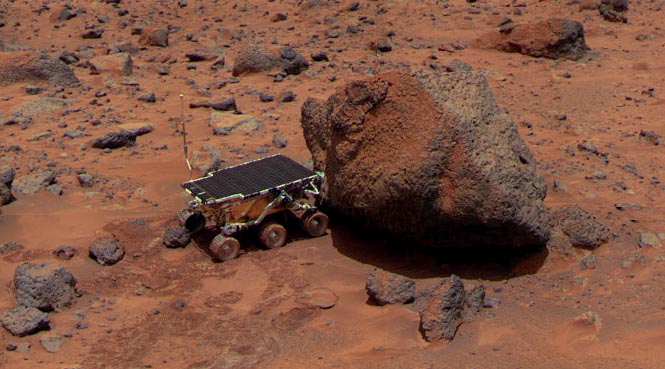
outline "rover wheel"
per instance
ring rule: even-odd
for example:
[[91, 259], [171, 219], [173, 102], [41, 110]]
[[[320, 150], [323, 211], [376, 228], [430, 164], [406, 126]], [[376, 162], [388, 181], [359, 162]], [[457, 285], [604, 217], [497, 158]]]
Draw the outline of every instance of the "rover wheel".
[[280, 224], [271, 222], [265, 224], [260, 228], [259, 233], [259, 239], [262, 244], [267, 248], [271, 249], [281, 247], [286, 243], [287, 236], [287, 232], [284, 226]]
[[210, 245], [210, 250], [213, 255], [217, 260], [222, 261], [226, 261], [234, 259], [238, 257], [240, 249], [240, 245], [238, 240], [232, 237], [226, 237], [222, 234], [218, 234], [212, 241]]
[[179, 223], [187, 229], [191, 233], [196, 233], [200, 231], [204, 228], [206, 223], [206, 219], [204, 215], [200, 212], [193, 212], [186, 209], [181, 211], [178, 215], [178, 219]]
[[321, 212], [316, 212], [306, 216], [302, 219], [302, 226], [306, 233], [312, 237], [317, 237], [321, 236], [326, 233], [329, 223], [329, 219], [327, 215]]

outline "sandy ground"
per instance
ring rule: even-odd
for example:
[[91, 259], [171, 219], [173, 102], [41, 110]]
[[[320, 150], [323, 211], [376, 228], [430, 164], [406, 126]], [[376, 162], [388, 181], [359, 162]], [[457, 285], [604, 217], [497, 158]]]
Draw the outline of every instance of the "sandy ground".
[[[662, 248], [637, 248], [639, 232], [664, 232], [665, 154], [662, 147], [639, 138], [641, 129], [665, 134], [663, 84], [665, 77], [663, 1], [631, 1], [627, 24], [605, 22], [594, 10], [580, 12], [573, 2], [506, 1], [367, 1], [355, 11], [344, 10], [351, 2], [274, 1], [268, 2], [189, 1], [185, 8], [174, 2], [122, 1], [119, 5], [75, 0], [70, 3], [87, 11], [67, 21], [52, 21], [65, 2], [12, 1], [0, 3], [0, 40], [14, 48], [26, 47], [56, 56], [63, 50], [102, 57], [110, 45], [139, 40], [130, 29], [144, 25], [173, 26], [168, 48], [150, 47], [133, 55], [134, 75], [126, 78], [111, 70], [93, 76], [87, 68], [73, 67], [77, 77], [91, 89], [51, 87], [38, 96], [24, 93], [25, 83], [0, 87], [0, 114], [3, 122], [17, 108], [28, 112], [44, 105], [49, 93], [68, 104], [36, 113], [28, 127], [0, 126], [2, 160], [16, 165], [18, 176], [51, 166], [61, 170], [62, 196], [43, 191], [35, 195], [21, 195], [0, 214], [0, 242], [20, 242], [24, 249], [0, 256], [0, 312], [13, 308], [12, 275], [21, 262], [52, 262], [62, 264], [75, 275], [84, 294], [73, 306], [51, 314], [52, 330], [19, 339], [0, 329], [0, 367], [21, 368], [659, 368], [665, 360], [665, 253]], [[508, 110], [539, 163], [539, 170], [549, 185], [547, 205], [577, 204], [593, 212], [612, 229], [613, 239], [598, 249], [566, 257], [545, 252], [504, 263], [487, 261], [451, 263], [428, 255], [393, 251], [381, 237], [362, 236], [335, 218], [327, 235], [313, 240], [296, 235], [285, 248], [266, 251], [247, 238], [241, 258], [221, 264], [211, 261], [200, 238], [184, 249], [168, 250], [161, 245], [161, 234], [188, 200], [179, 185], [188, 179], [178, 127], [181, 93], [186, 103], [235, 96], [239, 110], [263, 121], [260, 130], [213, 136], [208, 109], [184, 109], [192, 152], [208, 145], [220, 148], [228, 165], [279, 152], [305, 163], [310, 159], [299, 124], [300, 107], [307, 97], [324, 98], [342, 84], [387, 69], [445, 65], [458, 58], [485, 72], [498, 102]], [[461, 326], [453, 342], [426, 343], [418, 331], [418, 313], [409, 307], [369, 304], [364, 288], [368, 269], [375, 266], [416, 279], [420, 290], [454, 273], [470, 287], [481, 282], [500, 304]], [[582, 22], [591, 51], [581, 62], [556, 61], [475, 48], [447, 51], [441, 46], [457, 40], [464, 45], [494, 28], [505, 15], [520, 23], [558, 16]], [[290, 45], [308, 59], [313, 52], [326, 51], [331, 62], [312, 62], [308, 71], [275, 84], [273, 76], [261, 73], [231, 78], [235, 51], [253, 41], [275, 46]], [[137, 139], [137, 146], [105, 152], [79, 148], [90, 140], [118, 128], [117, 123], [149, 122], [156, 130]], [[97, 236], [113, 234], [126, 246], [127, 256], [116, 266], [102, 267], [87, 257], [87, 247]], [[208, 62], [189, 63], [184, 55], [200, 47], [214, 48], [225, 56], [227, 67], [215, 73]], [[47, 353], [39, 342], [41, 336], [54, 333], [67, 336], [59, 352]], [[323, 311], [306, 303], [311, 293], [337, 299], [335, 306]], [[69, 261], [56, 260], [51, 253], [58, 245], [73, 245], [79, 253]], [[577, 150], [576, 145], [586, 141], [609, 153], [607, 160]], [[99, 179], [92, 188], [80, 188], [74, 174], [82, 169]], [[377, 54], [370, 46], [391, 31], [392, 52]], [[105, 29], [102, 39], [81, 39], [86, 23]], [[82, 125], [91, 136], [74, 139], [62, 137], [64, 131]], [[581, 269], [578, 261], [592, 253], [598, 261], [595, 269]], [[289, 143], [284, 149], [275, 148], [270, 141], [277, 130]], [[574, 319], [589, 310], [600, 317], [593, 325]], [[168, 63], [171, 73], [160, 77], [151, 64]], [[157, 103], [139, 103], [138, 95], [154, 91]], [[296, 94], [295, 102], [279, 103], [279, 96], [289, 89]], [[257, 90], [277, 96], [274, 102], [260, 103]], [[4, 351], [9, 343], [32, 345], [29, 350]], [[600, 169], [607, 179], [584, 179]], [[288, 15], [283, 22], [270, 21], [279, 11]], [[565, 184], [565, 191], [552, 191], [554, 180]], [[53, 138], [28, 140], [46, 130]], [[88, 329], [75, 329], [82, 313]], [[108, 23], [99, 23], [98, 16], [109, 16]], [[231, 81], [219, 89], [212, 82]], [[632, 162], [639, 176], [625, 168]], [[118, 16], [118, 9], [129, 9], [128, 15]], [[139, 92], [125, 82], [138, 82]], [[65, 108], [82, 110], [64, 115]], [[7, 149], [19, 144], [19, 153]]]

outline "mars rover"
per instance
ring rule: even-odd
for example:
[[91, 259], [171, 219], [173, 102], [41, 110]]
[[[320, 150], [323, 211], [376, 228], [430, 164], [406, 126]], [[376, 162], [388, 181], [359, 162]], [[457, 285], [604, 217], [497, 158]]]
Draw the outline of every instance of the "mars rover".
[[181, 185], [194, 199], [188, 203], [188, 209], [182, 210], [178, 216], [180, 222], [190, 233], [196, 233], [206, 227], [214, 229], [220, 233], [212, 239], [209, 247], [211, 254], [221, 262], [239, 257], [240, 243], [234, 236], [246, 230], [256, 231], [261, 244], [270, 249], [283, 246], [287, 239], [287, 231], [282, 220], [291, 215], [295, 218], [310, 237], [317, 237], [325, 234], [329, 222], [328, 217], [317, 209], [320, 194], [319, 190], [324, 178], [324, 174], [314, 172], [283, 155], [275, 155], [209, 173], [204, 177], [186, 182]]

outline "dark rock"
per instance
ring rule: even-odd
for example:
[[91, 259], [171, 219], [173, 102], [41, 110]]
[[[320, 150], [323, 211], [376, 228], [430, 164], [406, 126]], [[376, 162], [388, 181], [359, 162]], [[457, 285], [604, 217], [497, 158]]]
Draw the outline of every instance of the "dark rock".
[[0, 206], [9, 204], [10, 203], [14, 200], [14, 196], [12, 195], [11, 188], [8, 186], [2, 183], [0, 183]]
[[15, 177], [15, 171], [13, 167], [13, 166], [4, 164], [6, 165], [0, 165], [0, 184], [4, 184], [10, 187]]
[[464, 310], [466, 315], [468, 319], [471, 319], [480, 313], [481, 310], [484, 305], [486, 293], [483, 285], [478, 285], [470, 291], [466, 293], [465, 300], [465, 306]]
[[263, 72], [270, 72], [276, 70], [284, 71], [284, 73], [296, 75], [307, 69], [309, 64], [307, 60], [288, 46], [281, 49], [278, 56], [266, 52], [256, 45], [247, 45], [240, 50], [236, 56], [232, 72], [233, 76], [237, 76], [248, 73]]
[[55, 183], [58, 174], [56, 171], [48, 169], [43, 171], [25, 175], [17, 178], [12, 185], [12, 189], [17, 193], [27, 195], [34, 194], [47, 187]]
[[1, 243], [0, 246], [0, 255], [1, 255], [14, 251], [19, 250], [24, 248], [22, 244], [16, 242], [8, 241], [7, 242]]
[[223, 57], [219, 57], [211, 66], [211, 70], [216, 71], [222, 69], [225, 65], [225, 58]]
[[415, 297], [415, 282], [402, 276], [374, 268], [370, 270], [365, 287], [367, 293], [374, 301], [380, 305], [399, 304], [406, 304], [414, 301]]
[[141, 35], [139, 39], [139, 44], [146, 46], [165, 47], [169, 45], [169, 31], [164, 28], [149, 28], [141, 31]]
[[[661, 136], [656, 133], [652, 131], [641, 130], [639, 135], [641, 140], [642, 139], [653, 145], [660, 145], [661, 141]], [[1, 177], [1, 169], [0, 171], [0, 179]], [[1, 179], [0, 182], [2, 182]]]
[[89, 29], [80, 36], [84, 39], [97, 39], [101, 38], [104, 32], [104, 30], [100, 29]]
[[322, 51], [320, 51], [311, 55], [312, 60], [316, 61], [317, 62], [321, 62], [325, 61], [325, 62], [329, 61], [329, 59], [326, 52]]
[[392, 46], [388, 40], [384, 38], [377, 43], [376, 47], [378, 51], [383, 52], [389, 52], [392, 50]]
[[187, 246], [191, 240], [191, 234], [186, 228], [182, 227], [168, 227], [165, 232], [163, 238], [163, 244], [168, 248], [183, 248]]
[[259, 94], [259, 98], [261, 102], [270, 102], [274, 101], [274, 96], [263, 92], [260, 92]]
[[296, 96], [292, 91], [288, 90], [286, 92], [285, 90], [279, 100], [279, 102], [284, 103], [291, 102], [295, 101]]
[[63, 7], [59, 12], [57, 11], [53, 14], [55, 19], [59, 20], [60, 21], [66, 21], [73, 18], [77, 16], [77, 13], [73, 11], [69, 8], [67, 7]]
[[220, 111], [237, 111], [236, 103], [234, 97], [230, 97], [218, 102], [200, 101], [202, 102], [193, 102], [189, 104], [189, 108], [198, 108], [202, 107], [209, 108]]
[[420, 313], [420, 330], [426, 341], [431, 342], [437, 341], [442, 339], [449, 340], [453, 339], [459, 326], [463, 320], [463, 312], [466, 296], [463, 283], [457, 276], [454, 275], [440, 283], [427, 294], [426, 301]]
[[60, 54], [59, 59], [67, 65], [77, 63], [79, 60], [78, 56], [74, 53], [69, 51], [64, 51]]
[[544, 247], [550, 235], [549, 219], [543, 203], [548, 188], [537, 171], [535, 160], [509, 116], [496, 104], [484, 75], [457, 64], [453, 73], [421, 71], [411, 75], [394, 71], [371, 79], [350, 83], [324, 101], [309, 99], [302, 106], [302, 124], [307, 145], [311, 152], [315, 170], [325, 171], [328, 188], [324, 201], [345, 215], [363, 224], [368, 224], [406, 240], [405, 245], [422, 245], [434, 247], [506, 246], [515, 247]]
[[213, 60], [217, 58], [217, 55], [214, 53], [208, 53], [204, 50], [198, 50], [200, 51], [195, 51], [190, 53], [186, 53], [185, 56], [188, 60], [190, 62], [199, 62]]
[[138, 52], [140, 50], [131, 42], [125, 42], [127, 43], [117, 44], [113, 45], [108, 48], [108, 53], [111, 54], [126, 53], [130, 54], [134, 54]]
[[39, 86], [26, 86], [25, 89], [26, 94], [31, 95], [37, 95], [43, 92], [43, 88]]
[[124, 258], [125, 252], [124, 247], [117, 239], [109, 237], [100, 237], [91, 244], [89, 248], [89, 256], [102, 265], [106, 266], [115, 264]]
[[544, 57], [554, 59], [563, 59], [578, 60], [585, 56], [588, 49], [584, 37], [584, 30], [581, 23], [566, 19], [554, 18], [546, 21], [524, 24], [508, 24], [509, 28], [503, 29], [499, 32], [487, 34], [475, 41], [477, 46], [495, 49], [506, 52], [514, 52], [535, 57]]
[[597, 260], [595, 255], [591, 254], [583, 258], [580, 262], [580, 269], [584, 270], [587, 269], [595, 269], [597, 265]]
[[607, 5], [601, 4], [598, 9], [600, 14], [604, 20], [611, 22], [620, 23], [627, 23], [628, 19], [625, 15], [613, 9]]
[[77, 175], [77, 180], [80, 186], [85, 188], [89, 188], [93, 186], [94, 182], [94, 177], [89, 174], [83, 173]]
[[278, 148], [283, 148], [287, 146], [287, 142], [289, 142], [278, 132], [276, 132], [273, 136], [272, 141], [273, 145]]
[[93, 141], [91, 146], [94, 148], [103, 149], [114, 149], [122, 147], [131, 146], [135, 144], [136, 139], [136, 135], [132, 133], [125, 130], [120, 130], [122, 131], [108, 133], [102, 137], [98, 138]]
[[615, 11], [619, 12], [623, 12], [627, 11], [629, 7], [628, 4], [628, 0], [601, 0], [601, 5], [609, 8]]
[[561, 230], [569, 237], [570, 243], [574, 246], [589, 249], [594, 249], [609, 240], [609, 229], [598, 221], [593, 214], [575, 205], [571, 206], [566, 206], [555, 210], [553, 214], [553, 218], [558, 220]]
[[138, 99], [140, 101], [148, 103], [155, 103], [156, 101], [156, 95], [152, 92], [145, 94], [140, 96]]
[[150, 133], [154, 130], [154, 126], [150, 124], [144, 123], [132, 123], [124, 125], [123, 129], [132, 134], [136, 136], [141, 136]]
[[2, 324], [12, 335], [21, 337], [35, 333], [42, 330], [46, 330], [50, 329], [50, 318], [47, 314], [37, 309], [21, 306], [17, 306], [17, 307], [4, 313], [0, 318]]
[[36, 55], [25, 52], [7, 52], [0, 63], [0, 86], [18, 83], [41, 83], [45, 82], [51, 86], [72, 87], [79, 86], [80, 82], [70, 67], [58, 59], [45, 54]]
[[282, 12], [274, 14], [271, 18], [272, 23], [273, 22], [277, 22], [284, 21], [287, 19], [287, 14], [285, 13], [280, 13]]
[[14, 283], [17, 305], [34, 308], [47, 312], [71, 305], [76, 296], [75, 286], [77, 281], [72, 274], [63, 267], [48, 263], [44, 264], [23, 263], [17, 267], [14, 274]]
[[54, 255], [58, 258], [64, 260], [68, 260], [72, 259], [75, 255], [76, 254], [76, 250], [71, 246], [66, 245], [62, 245], [57, 247], [54, 251]]
[[17, 345], [13, 343], [12, 344], [11, 342], [6, 345], [6, 350], [11, 352], [12, 351], [16, 351], [17, 347]]
[[221, 151], [218, 147], [210, 145], [204, 145], [201, 150], [197, 150], [192, 153], [192, 158], [191, 163], [193, 167], [197, 169], [204, 174], [212, 172], [223, 168], [225, 161], [222, 157]]

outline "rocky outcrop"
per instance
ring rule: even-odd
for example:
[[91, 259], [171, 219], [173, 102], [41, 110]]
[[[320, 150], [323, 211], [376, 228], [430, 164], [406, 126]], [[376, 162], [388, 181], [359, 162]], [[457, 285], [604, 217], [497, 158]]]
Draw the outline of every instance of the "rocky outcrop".
[[396, 274], [372, 268], [366, 281], [366, 290], [368, 294], [374, 301], [380, 305], [397, 304], [403, 304], [411, 302], [415, 299], [416, 286], [414, 281]]
[[75, 286], [76, 280], [71, 273], [64, 268], [51, 264], [40, 264], [24, 263], [15, 269], [14, 280], [15, 292], [17, 305], [34, 308], [47, 312], [70, 305], [76, 296]]
[[523, 54], [535, 57], [542, 57], [554, 59], [562, 59], [577, 60], [583, 57], [589, 49], [585, 42], [584, 29], [581, 23], [566, 19], [555, 18], [544, 21], [527, 24], [516, 24], [510, 23], [501, 27], [500, 31], [487, 34], [474, 41], [475, 46], [495, 49], [506, 52]]
[[536, 169], [534, 158], [507, 113], [496, 104], [485, 78], [459, 62], [450, 73], [424, 71], [413, 73], [388, 72], [371, 79], [350, 83], [324, 101], [309, 99], [302, 106], [302, 124], [307, 145], [312, 154], [315, 169], [325, 171], [327, 182], [325, 197], [328, 204], [346, 215], [407, 240], [404, 245], [417, 244], [434, 247], [504, 246], [521, 247], [543, 247], [549, 238], [550, 228], [543, 202], [547, 187]]
[[78, 86], [80, 82], [70, 67], [59, 59], [45, 54], [40, 55], [26, 52], [12, 52], [0, 55], [0, 86], [18, 83], [25, 83], [36, 84], [45, 83], [52, 86], [71, 87]]

